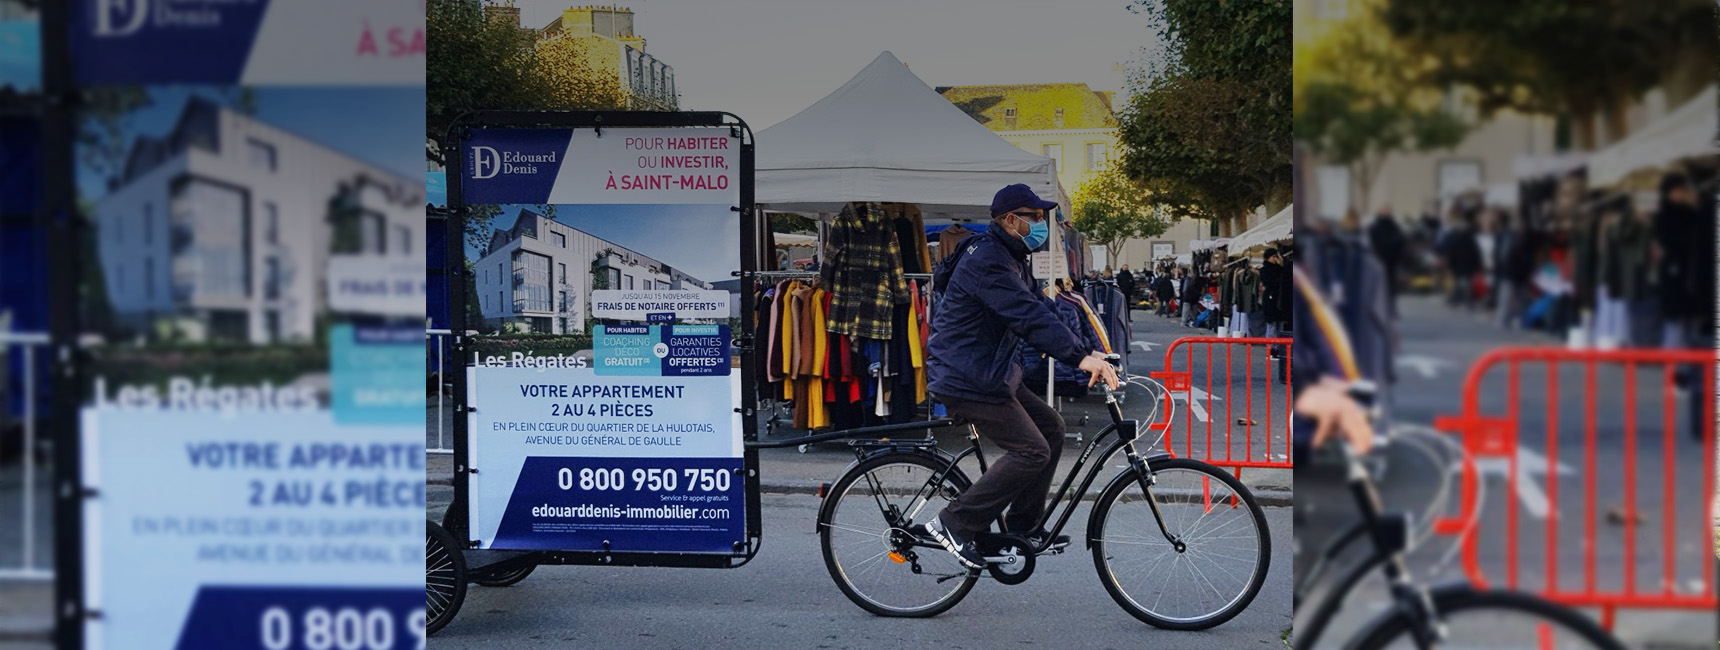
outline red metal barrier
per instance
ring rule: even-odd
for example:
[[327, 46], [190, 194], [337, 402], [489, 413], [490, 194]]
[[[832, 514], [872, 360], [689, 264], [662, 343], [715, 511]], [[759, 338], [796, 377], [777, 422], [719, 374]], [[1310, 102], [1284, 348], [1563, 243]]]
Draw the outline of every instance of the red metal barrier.
[[[1151, 430], [1166, 432], [1166, 448], [1171, 454], [1203, 460], [1215, 465], [1240, 470], [1244, 468], [1292, 468], [1291, 422], [1292, 392], [1288, 380], [1293, 338], [1183, 337], [1166, 348], [1164, 371], [1149, 374], [1163, 382], [1168, 391], [1164, 398], [1168, 403], [1180, 395], [1189, 408], [1179, 409], [1183, 416], [1183, 448], [1180, 452], [1175, 448], [1176, 436], [1169, 408], [1162, 408], [1163, 418], [1151, 425]], [[1197, 454], [1195, 439], [1197, 411], [1206, 413], [1204, 454]], [[1256, 379], [1264, 379], [1265, 407], [1257, 414], [1253, 409]], [[1271, 348], [1281, 346], [1283, 360], [1267, 360]], [[1255, 373], [1255, 361], [1266, 360], [1264, 372]], [[1258, 440], [1264, 441], [1264, 448], [1257, 457], [1254, 444]], [[1180, 348], [1186, 362], [1179, 367], [1176, 360]], [[1224, 414], [1221, 427], [1213, 427], [1220, 411]], [[1204, 369], [1203, 381], [1196, 378], [1198, 368]], [[1196, 348], [1204, 346], [1204, 356], [1196, 354]], [[1204, 401], [1195, 393], [1204, 393]]]
[[[1464, 384], [1462, 416], [1436, 418], [1436, 428], [1459, 434], [1467, 451], [1478, 461], [1504, 466], [1506, 493], [1487, 501], [1504, 503], [1503, 536], [1492, 530], [1476, 507], [1479, 466], [1473, 462], [1462, 467], [1460, 510], [1435, 520], [1435, 531], [1446, 534], [1468, 533], [1462, 544], [1465, 573], [1483, 588], [1491, 582], [1481, 554], [1482, 544], [1504, 542], [1503, 581], [1508, 588], [1534, 590], [1519, 583], [1535, 581], [1526, 571], [1543, 570], [1541, 596], [1569, 606], [1602, 608], [1604, 626], [1610, 628], [1617, 608], [1713, 609], [1720, 603], [1715, 590], [1713, 536], [1715, 445], [1714, 389], [1716, 355], [1714, 349], [1577, 351], [1560, 348], [1502, 348], [1486, 354], [1473, 365]], [[1545, 472], [1545, 532], [1520, 526], [1519, 501], [1529, 471]], [[1545, 436], [1524, 429], [1524, 371], [1545, 372]], [[1483, 414], [1482, 399], [1502, 397], [1500, 391], [1482, 392], [1483, 381], [1500, 364], [1506, 367], [1502, 415]], [[1638, 428], [1654, 426], [1656, 404], [1638, 410], [1639, 393], [1657, 386], [1639, 387], [1638, 376], [1647, 373], [1658, 378], [1661, 436]], [[1701, 379], [1683, 399], [1700, 401], [1680, 419], [1675, 374], [1681, 367], [1700, 371]], [[1545, 566], [1530, 566], [1520, 561], [1524, 534], [1545, 536]], [[1701, 477], [1688, 467], [1680, 472], [1678, 450], [1693, 451], [1697, 443], [1682, 439], [1696, 426], [1700, 426]], [[1580, 371], [1584, 381], [1580, 401], [1572, 405], [1560, 390], [1561, 371]], [[1560, 471], [1584, 483], [1582, 499], [1561, 509]], [[1659, 476], [1638, 470], [1638, 447], [1660, 444]], [[1570, 435], [1581, 433], [1581, 469], [1570, 469], [1559, 462]], [[1658, 587], [1646, 588], [1638, 581], [1638, 562], [1653, 559], [1660, 553]], [[1525, 466], [1524, 440], [1544, 441], [1545, 466]], [[1598, 549], [1622, 531], [1623, 558], [1598, 558]], [[1578, 560], [1584, 577], [1579, 585], [1561, 583], [1559, 570]], [[1602, 588], [1596, 574], [1618, 567], [1623, 576], [1619, 588]], [[1694, 498], [1702, 501], [1700, 522], [1680, 517], [1678, 503], [1690, 504]], [[1606, 513], [1609, 528], [1597, 529], [1604, 504], [1598, 489], [1609, 499], [1622, 497], [1622, 506]], [[1621, 418], [1599, 416], [1598, 402], [1623, 401]], [[1621, 455], [1598, 455], [1596, 442], [1622, 442]], [[1638, 491], [1662, 497], [1657, 511], [1650, 502], [1645, 513]], [[1658, 548], [1637, 543], [1644, 529], [1662, 541]], [[1561, 406], [1568, 405], [1581, 413], [1579, 421], [1561, 420]], [[1687, 544], [1699, 540], [1700, 573], [1689, 569], [1696, 564]], [[1677, 541], [1685, 541], [1685, 572], [1680, 574]], [[1574, 529], [1561, 515], [1581, 515], [1580, 536]], [[1602, 373], [1623, 375], [1617, 385], [1598, 382]], [[1623, 425], [1622, 437], [1611, 438], [1613, 425]], [[1685, 585], [1701, 580], [1700, 589], [1679, 588]]]

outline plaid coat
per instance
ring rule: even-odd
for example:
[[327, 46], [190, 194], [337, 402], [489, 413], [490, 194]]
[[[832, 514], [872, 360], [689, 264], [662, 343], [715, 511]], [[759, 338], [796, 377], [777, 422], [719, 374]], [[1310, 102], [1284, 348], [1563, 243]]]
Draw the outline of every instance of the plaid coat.
[[909, 302], [909, 292], [904, 278], [900, 247], [894, 229], [882, 209], [875, 203], [849, 203], [830, 224], [822, 263], [821, 280], [832, 296], [827, 328], [829, 332], [861, 338], [892, 339], [892, 319], [894, 305]]

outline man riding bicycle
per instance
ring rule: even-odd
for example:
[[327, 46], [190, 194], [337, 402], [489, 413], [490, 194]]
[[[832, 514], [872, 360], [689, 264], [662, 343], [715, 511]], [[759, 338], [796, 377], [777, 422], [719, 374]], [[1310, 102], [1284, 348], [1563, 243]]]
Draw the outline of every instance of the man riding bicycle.
[[1101, 380], [1114, 390], [1120, 381], [1104, 353], [1086, 350], [1056, 315], [1031, 278], [1028, 254], [1048, 241], [1049, 227], [1044, 211], [1057, 205], [1040, 199], [1023, 183], [997, 191], [991, 206], [992, 221], [984, 234], [966, 240], [933, 281], [941, 296], [928, 347], [929, 390], [945, 404], [951, 416], [971, 422], [1002, 449], [1005, 455], [933, 519], [911, 532], [935, 540], [971, 570], [983, 568], [984, 557], [974, 541], [1007, 507], [1006, 530], [1025, 536], [1034, 547], [1059, 547], [1070, 543], [1062, 534], [1047, 544], [1047, 531], [1035, 527], [1041, 517], [1063, 444], [1064, 424], [1059, 414], [1023, 385], [1018, 347], [1022, 340], [1060, 361], [1090, 373], [1089, 387]]

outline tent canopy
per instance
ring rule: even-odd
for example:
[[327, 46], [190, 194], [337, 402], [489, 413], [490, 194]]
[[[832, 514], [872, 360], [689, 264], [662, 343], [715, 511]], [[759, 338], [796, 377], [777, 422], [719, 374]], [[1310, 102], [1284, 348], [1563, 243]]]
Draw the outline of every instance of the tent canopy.
[[1255, 247], [1267, 245], [1292, 237], [1293, 219], [1291, 207], [1287, 207], [1272, 217], [1230, 240], [1229, 249], [1234, 254], [1239, 254]]
[[1588, 160], [1590, 185], [1605, 187], [1616, 184], [1635, 172], [1659, 168], [1677, 160], [1720, 153], [1715, 143], [1715, 125], [1720, 119], [1716, 105], [1716, 86], [1710, 85], [1707, 89], [1664, 117], [1591, 156]]
[[1068, 207], [1050, 159], [1016, 148], [932, 90], [887, 50], [842, 86], [803, 111], [756, 134], [755, 198], [769, 210], [834, 215], [846, 202], [861, 201], [917, 203], [925, 220], [988, 220], [990, 200], [998, 190], [1013, 183], [1026, 183], [1041, 197]]
[[1189, 248], [1193, 251], [1201, 251], [1223, 247], [1230, 243], [1232, 239], [1224, 238], [1208, 240], [1197, 240], [1190, 242]]

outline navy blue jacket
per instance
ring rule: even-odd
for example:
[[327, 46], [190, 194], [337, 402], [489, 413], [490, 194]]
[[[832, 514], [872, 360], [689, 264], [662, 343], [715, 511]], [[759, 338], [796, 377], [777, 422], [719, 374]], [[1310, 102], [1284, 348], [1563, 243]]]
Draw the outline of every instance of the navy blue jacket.
[[1055, 314], [1049, 300], [1034, 288], [1026, 244], [994, 222], [983, 235], [968, 238], [960, 244], [967, 248], [951, 275], [934, 316], [928, 352], [929, 391], [940, 396], [970, 401], [1001, 403], [1011, 400], [1023, 376], [1017, 350], [1021, 339], [1063, 363], [1075, 366], [1090, 353]]

